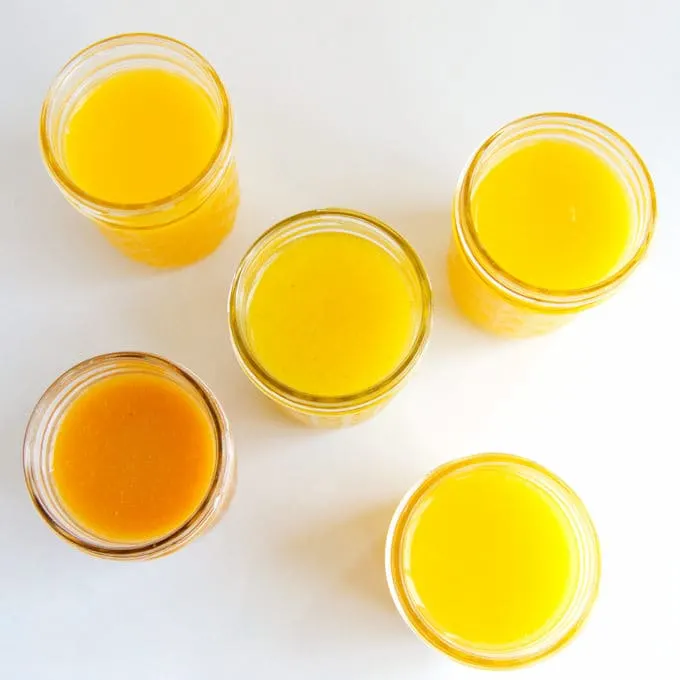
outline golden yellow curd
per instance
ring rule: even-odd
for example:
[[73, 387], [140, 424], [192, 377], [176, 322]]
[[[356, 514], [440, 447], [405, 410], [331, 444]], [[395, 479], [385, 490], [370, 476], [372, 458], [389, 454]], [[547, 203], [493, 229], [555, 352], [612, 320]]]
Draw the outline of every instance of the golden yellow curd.
[[634, 207], [627, 188], [609, 162], [585, 146], [569, 141], [548, 139], [532, 142], [520, 147], [498, 162], [480, 181], [472, 196], [472, 216], [479, 240], [491, 258], [503, 269], [530, 286], [550, 290], [573, 290], [595, 285], [613, 272], [623, 256], [634, 229]]
[[[577, 503], [582, 523], [591, 534], [593, 569], [598, 568], [597, 545], [589, 518], [578, 502], [564, 494], [564, 489], [539, 468], [512, 456], [478, 456], [442, 467], [414, 494], [399, 521], [398, 540], [391, 548], [389, 559], [398, 576], [397, 601], [411, 624], [455, 657], [483, 665], [522, 660], [526, 650], [536, 649], [560, 627], [577, 599], [584, 579], [582, 528], [567, 503]], [[591, 596], [584, 607], [590, 607]]]
[[460, 309], [469, 318], [490, 331], [508, 335], [529, 335], [550, 330], [566, 320], [569, 313], [598, 302], [619, 274], [625, 273], [644, 250], [653, 222], [653, 188], [642, 163], [626, 142], [599, 124], [576, 117], [546, 114], [518, 121], [502, 131], [482, 148], [468, 169], [461, 184], [455, 207], [455, 236], [449, 271], [452, 291]]
[[144, 204], [175, 194], [193, 181], [209, 164], [219, 142], [222, 127], [219, 115], [206, 92], [188, 77], [159, 68], [147, 68], [118, 72], [101, 82], [82, 98], [68, 118], [64, 135], [64, 153], [66, 165], [74, 182], [84, 191], [99, 199], [116, 204]]
[[252, 349], [264, 369], [277, 380], [297, 391], [315, 395], [333, 397], [358, 393], [378, 383], [396, 369], [409, 350], [414, 332], [414, 303], [409, 282], [398, 263], [389, 253], [365, 238], [340, 232], [327, 232], [307, 236], [288, 243], [266, 266], [252, 294], [248, 312], [248, 322]]
[[330, 209], [308, 212], [286, 219], [264, 235], [245, 256], [235, 278], [230, 297], [230, 327], [237, 356], [248, 376], [261, 390], [293, 414], [314, 425], [335, 426], [358, 422], [387, 401], [404, 380], [423, 350], [429, 333], [431, 300], [429, 282], [419, 259], [402, 237], [382, 223], [357, 212]]
[[[193, 50], [168, 38], [143, 35], [118, 36], [92, 46], [73, 59], [65, 69], [86, 68], [88, 62], [110, 52], [111, 63], [116, 63], [117, 51], [135, 45], [143, 56], [144, 50], [153, 50], [154, 58], [142, 67], [126, 52], [117, 66], [101, 76], [86, 74], [93, 82], [74, 93], [58, 78], [44, 105], [42, 128], [43, 146], [48, 166], [73, 204], [97, 222], [105, 236], [128, 257], [160, 267], [183, 265], [201, 258], [213, 251], [232, 227], [238, 202], [238, 184], [230, 152], [231, 116], [225, 92], [214, 70]], [[163, 59], [158, 56], [159, 49], [167, 50]]]

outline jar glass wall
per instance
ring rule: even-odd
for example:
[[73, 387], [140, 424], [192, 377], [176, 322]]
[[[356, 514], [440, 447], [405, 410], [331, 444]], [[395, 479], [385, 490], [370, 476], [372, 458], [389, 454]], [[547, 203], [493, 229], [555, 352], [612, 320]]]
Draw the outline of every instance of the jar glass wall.
[[[630, 144], [613, 130], [593, 120], [573, 114], [545, 113], [522, 118], [507, 125], [490, 137], [474, 155], [462, 174], [455, 196], [453, 208], [453, 238], [448, 260], [450, 286], [457, 305], [463, 314], [477, 325], [493, 333], [513, 337], [529, 336], [551, 331], [566, 322], [576, 313], [600, 303], [614, 292], [638, 264], [646, 251], [652, 235], [656, 216], [656, 202], [653, 184], [645, 165]], [[478, 233], [473, 204], [475, 193], [489, 173], [512, 154], [533, 144], [547, 141], [568, 142], [593, 152], [611, 169], [627, 195], [631, 208], [631, 231], [623, 252], [613, 271], [593, 285], [573, 290], [553, 290], [530, 285], [516, 277], [491, 257]]]
[[[40, 126], [41, 149], [48, 171], [69, 202], [80, 212], [95, 222], [105, 237], [119, 250], [132, 259], [159, 267], [171, 267], [185, 265], [201, 259], [213, 251], [233, 227], [239, 201], [238, 179], [232, 154], [232, 111], [226, 91], [215, 70], [199, 53], [181, 42], [159, 35], [138, 33], [118, 35], [91, 45], [77, 54], [66, 64], [53, 83], [43, 105]], [[111, 77], [143, 69], [160, 71], [182, 77], [197, 87], [209, 101], [218, 125], [217, 142], [206, 167], [186, 185], [169, 195], [145, 202], [110, 202], [87, 192], [75, 180], [67, 162], [65, 142], [72, 116], [95, 89]]]
[[[144, 353], [124, 352], [98, 356], [78, 364], [61, 375], [44, 393], [34, 408], [27, 426], [23, 449], [23, 464], [27, 488], [37, 510], [50, 527], [61, 537], [76, 547], [95, 556], [119, 560], [151, 559], [169, 554], [184, 546], [212, 526], [226, 509], [235, 489], [236, 479], [236, 460], [229, 425], [217, 400], [207, 387], [191, 372], [158, 356]], [[198, 507], [188, 519], [165, 535], [151, 539], [123, 540], [104, 538], [76, 518], [63, 499], [56, 481], [54, 465], [55, 443], [65, 415], [76, 401], [93, 387], [119, 376], [140, 376], [166, 381], [173, 389], [179, 388], [209, 424], [211, 445], [214, 449], [214, 461], [206, 490]], [[90, 420], [86, 427], [97, 427]], [[122, 474], [118, 465], [115, 474]]]
[[[289, 218], [274, 226], [255, 242], [243, 259], [236, 273], [229, 296], [229, 321], [232, 341], [238, 361], [253, 384], [289, 414], [309, 425], [325, 427], [336, 427], [360, 422], [382, 408], [403, 384], [423, 352], [429, 335], [431, 320], [431, 291], [429, 281], [420, 259], [402, 236], [378, 220], [356, 212], [342, 209], [326, 209], [306, 212]], [[298, 389], [275, 376], [265, 368], [253, 341], [253, 324], [250, 314], [255, 292], [263, 279], [263, 272], [290, 246], [321, 235], [357, 237], [384, 260], [379, 263], [390, 268], [389, 276], [399, 279], [399, 291], [408, 301], [408, 319], [405, 323], [405, 350], [394, 367], [358, 391], [330, 396]], [[319, 333], [318, 316], [338, 315], [348, 320], [348, 325], [359, 323], [358, 331], [362, 332], [367, 324], [375, 324], [375, 319], [362, 306], [362, 292], [372, 294], [367, 286], [381, 287], [376, 270], [370, 269], [360, 274], [342, 269], [333, 283], [336, 301], [338, 291], [343, 292], [345, 271], [354, 289], [341, 302], [338, 309], [317, 309], [300, 321], [305, 328], [291, 330], [292, 334], [302, 331], [302, 339], [306, 342], [310, 335]], [[384, 343], [369, 349], [358, 346], [361, 361], [370, 364], [369, 354], [379, 363], [387, 349]], [[325, 350], [325, 341], [337, 342], [337, 337], [327, 333], [325, 337], [318, 340], [319, 344], [310, 346], [310, 354]], [[310, 266], [325, 267], [311, 256], [297, 260], [305, 268]], [[384, 286], [384, 301], [389, 307], [393, 291]], [[331, 372], [343, 371], [341, 360], [329, 367]], [[310, 357], [300, 350], [299, 363], [305, 363]], [[315, 279], [299, 287], [307, 290], [315, 286]], [[331, 250], [331, 258], [342, 257], [339, 251]], [[349, 258], [348, 267], [360, 264]], [[297, 272], [291, 271], [287, 283]], [[347, 328], [337, 327], [343, 333]]]

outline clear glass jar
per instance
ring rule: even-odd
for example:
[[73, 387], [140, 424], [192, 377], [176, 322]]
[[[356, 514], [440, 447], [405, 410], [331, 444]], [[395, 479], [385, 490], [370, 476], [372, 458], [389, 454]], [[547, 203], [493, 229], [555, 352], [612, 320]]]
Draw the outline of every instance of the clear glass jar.
[[[207, 387], [191, 372], [161, 357], [145, 353], [123, 352], [97, 356], [76, 365], [60, 376], [44, 393], [34, 408], [27, 426], [23, 448], [23, 466], [28, 491], [37, 510], [50, 527], [61, 537], [78, 548], [95, 556], [117, 560], [138, 560], [155, 558], [167, 555], [181, 548], [210, 528], [227, 508], [235, 489], [236, 479], [236, 459], [228, 422], [217, 400]], [[187, 392], [204, 411], [214, 428], [216, 451], [216, 462], [211, 485], [202, 503], [193, 516], [171, 533], [159, 539], [138, 543], [123, 543], [102, 539], [77, 522], [69, 513], [60, 499], [53, 477], [52, 466], [55, 438], [63, 415], [76, 398], [95, 383], [112, 376], [131, 373], [158, 376], [173, 382]]]
[[[517, 456], [505, 454], [479, 454], [447, 463], [430, 472], [406, 494], [395, 511], [388, 533], [386, 544], [386, 575], [393, 600], [402, 618], [417, 635], [431, 646], [457, 661], [480, 668], [509, 669], [529, 664], [553, 654], [573, 638], [588, 617], [597, 595], [600, 576], [600, 553], [597, 535], [587, 510], [574, 491], [555, 475], [538, 464]], [[466, 474], [475, 466], [502, 466], [548, 493], [564, 512], [570, 524], [578, 554], [578, 574], [571, 601], [562, 616], [538, 638], [520, 646], [498, 649], [476, 647], [435, 629], [421, 613], [409, 587], [404, 566], [404, 558], [410, 520], [420, 503], [440, 480], [448, 476]]]
[[[226, 91], [215, 70], [199, 53], [181, 42], [160, 35], [138, 33], [118, 35], [93, 44], [75, 55], [63, 68], [48, 91], [41, 114], [40, 135], [42, 154], [49, 173], [68, 200], [78, 211], [94, 221], [107, 239], [118, 249], [132, 259], [159, 267], [171, 267], [189, 264], [206, 256], [216, 248], [233, 227], [239, 202], [238, 179], [232, 153], [232, 111]], [[144, 204], [120, 204], [107, 202], [87, 194], [72, 179], [65, 161], [64, 138], [69, 119], [75, 108], [91, 90], [114, 73], [145, 68], [168, 70], [191, 80], [205, 91], [221, 120], [221, 134], [210, 164], [190, 184], [172, 195]]]
[[[652, 180], [643, 162], [631, 145], [615, 131], [587, 117], [564, 113], [543, 113], [522, 118], [503, 127], [483, 143], [474, 155], [461, 175], [453, 205], [453, 238], [448, 260], [450, 286], [455, 300], [462, 313], [477, 325], [495, 334], [513, 337], [531, 336], [548, 332], [568, 321], [574, 314], [599, 303], [612, 294], [634, 269], [645, 254], [653, 232], [656, 215], [656, 198]], [[622, 260], [611, 275], [589, 288], [567, 291], [552, 291], [532, 287], [515, 278], [496, 263], [485, 250], [477, 235], [471, 205], [474, 192], [490, 169], [520, 145], [544, 139], [558, 139], [578, 143], [594, 151], [610, 164], [629, 193], [636, 216], [633, 235]]]
[[[240, 365], [253, 384], [288, 414], [308, 425], [319, 427], [339, 427], [358, 423], [378, 412], [394, 395], [414, 368], [426, 345], [431, 325], [432, 304], [430, 283], [424, 268], [416, 253], [403, 237], [385, 224], [372, 217], [353, 211], [341, 209], [324, 209], [305, 212], [288, 218], [269, 229], [253, 244], [242, 260], [233, 281], [229, 297], [229, 320], [232, 343]], [[248, 321], [249, 301], [263, 267], [285, 245], [298, 238], [324, 232], [342, 232], [362, 237], [385, 249], [399, 264], [410, 286], [415, 308], [411, 346], [406, 356], [397, 368], [380, 382], [359, 393], [336, 397], [327, 397], [299, 392], [275, 379], [260, 365], [249, 340]]]

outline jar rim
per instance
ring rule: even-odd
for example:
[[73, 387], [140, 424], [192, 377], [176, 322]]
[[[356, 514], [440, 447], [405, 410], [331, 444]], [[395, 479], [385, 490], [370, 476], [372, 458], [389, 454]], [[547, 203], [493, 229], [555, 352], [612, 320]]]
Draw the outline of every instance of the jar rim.
[[[430, 283], [424, 266], [414, 249], [402, 235], [378, 219], [357, 211], [341, 208], [325, 208], [305, 211], [286, 218], [268, 229], [252, 244], [242, 259], [232, 281], [228, 302], [228, 310], [230, 335], [237, 358], [246, 373], [262, 391], [276, 401], [282, 401], [285, 405], [305, 410], [316, 411], [321, 410], [327, 413], [345, 413], [360, 409], [380, 400], [402, 381], [417, 362], [425, 348], [430, 333], [432, 314], [432, 295]], [[387, 239], [405, 256], [417, 281], [421, 301], [418, 328], [407, 354], [390, 374], [370, 387], [355, 393], [336, 396], [321, 396], [297, 390], [278, 380], [267, 371], [257, 359], [242, 331], [239, 319], [243, 279], [256, 259], [275, 239], [306, 225], [323, 227], [325, 220], [343, 221], [347, 224], [356, 223], [374, 230]]]
[[[543, 112], [520, 117], [501, 127], [484, 141], [468, 161], [460, 176], [453, 203], [454, 223], [454, 234], [467, 259], [482, 276], [505, 296], [531, 304], [549, 308], [568, 309], [593, 304], [620, 284], [632, 271], [645, 255], [654, 232], [657, 212], [657, 202], [654, 184], [646, 165], [634, 147], [620, 134], [610, 127], [592, 118], [580, 114], [565, 112]], [[552, 290], [531, 285], [514, 276], [494, 260], [482, 243], [475, 228], [471, 205], [475, 172], [504, 136], [515, 134], [531, 134], [547, 124], [562, 126], [562, 130], [579, 133], [604, 145], [610, 146], [626, 157], [626, 162], [634, 171], [637, 186], [643, 195], [645, 206], [645, 215], [640, 242], [635, 250], [625, 263], [599, 282], [583, 288], [563, 290]]]
[[[196, 537], [211, 524], [215, 511], [228, 503], [234, 490], [236, 470], [236, 458], [229, 423], [217, 399], [208, 387], [190, 370], [159, 355], [143, 352], [125, 351], [97, 355], [76, 364], [57, 377], [47, 388], [38, 400], [28, 420], [23, 442], [22, 459], [25, 482], [32, 503], [47, 525], [61, 538], [83, 551], [96, 556], [117, 560], [151, 559], [174, 552]], [[65, 525], [50, 508], [50, 503], [41, 490], [36, 468], [41, 466], [45, 437], [51, 426], [58, 426], [61, 416], [55, 413], [63, 402], [67, 410], [72, 400], [81, 394], [77, 387], [64, 395], [63, 391], [80, 379], [85, 379], [92, 372], [110, 365], [114, 368], [117, 362], [127, 362], [129, 366], [122, 373], [138, 370], [139, 365], [152, 366], [180, 378], [194, 390], [205, 408], [215, 432], [215, 466], [210, 484], [200, 504], [192, 514], [170, 533], [143, 541], [131, 543], [85, 536], [86, 526], [81, 533]], [[80, 524], [62, 507], [62, 512], [76, 527]], [[110, 376], [94, 377], [92, 384]]]
[[[45, 164], [56, 182], [68, 193], [95, 210], [102, 211], [114, 211], [121, 216], [135, 216], [170, 208], [178, 201], [209, 181], [222, 156], [230, 151], [233, 125], [231, 103], [225, 87], [217, 72], [207, 59], [191, 46], [179, 40], [165, 35], [147, 32], [134, 32], [117, 34], [92, 43], [79, 51], [66, 62], [52, 82], [43, 102], [40, 119], [40, 145]], [[197, 65], [205, 74], [216, 89], [221, 132], [214, 151], [203, 170], [187, 184], [169, 195], [150, 201], [138, 203], [125, 203], [109, 201], [91, 195], [74, 182], [66, 168], [58, 159], [52, 144], [49, 129], [52, 102], [56, 94], [74, 72], [91, 58], [111, 48], [144, 45], [164, 47]], [[160, 225], [126, 227], [118, 224], [116, 228], [140, 230], [156, 228]]]
[[[387, 535], [385, 551], [385, 565], [388, 587], [397, 610], [409, 627], [427, 644], [457, 661], [479, 668], [499, 669], [525, 666], [551, 655], [572, 640], [588, 618], [598, 594], [601, 565], [599, 539], [589, 514], [580, 498], [561, 478], [537, 463], [516, 455], [500, 453], [482, 453], [450, 461], [433, 469], [417, 482], [403, 497], [393, 515]], [[545, 488], [546, 492], [551, 493], [560, 504], [573, 513], [574, 528], [580, 554], [579, 574], [582, 582], [576, 587], [570, 604], [579, 603], [565, 629], [546, 645], [549, 638], [569, 616], [570, 609], [566, 610], [558, 621], [540, 637], [526, 645], [496, 653], [470, 644], [454, 643], [430, 626], [413, 605], [406, 586], [403, 568], [403, 542], [410, 518], [425, 494], [444, 478], [462, 472], [470, 466], [511, 465], [517, 469], [517, 474], [524, 474], [543, 481], [553, 489]]]

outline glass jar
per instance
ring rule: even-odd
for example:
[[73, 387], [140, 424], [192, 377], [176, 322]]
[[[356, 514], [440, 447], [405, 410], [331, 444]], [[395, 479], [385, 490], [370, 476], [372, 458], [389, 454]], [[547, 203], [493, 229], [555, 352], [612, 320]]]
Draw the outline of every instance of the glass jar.
[[[430, 283], [424, 268], [416, 253], [403, 237], [385, 224], [372, 217], [353, 211], [341, 209], [324, 209], [305, 212], [288, 218], [269, 229], [253, 244], [242, 260], [233, 281], [229, 297], [229, 320], [232, 343], [239, 364], [254, 385], [288, 414], [308, 425], [319, 427], [339, 427], [358, 423], [378, 412], [394, 395], [414, 368], [426, 345], [431, 325], [432, 304]], [[328, 397], [300, 392], [280, 382], [266, 371], [258, 361], [249, 339], [248, 318], [249, 303], [259, 275], [267, 264], [281, 249], [294, 240], [309, 235], [324, 232], [340, 232], [362, 237], [384, 249], [399, 264], [410, 289], [414, 307], [413, 329], [408, 352], [397, 368], [378, 383], [359, 393], [335, 397]]]
[[[453, 205], [453, 238], [448, 260], [450, 286], [456, 303], [464, 315], [477, 325], [495, 334], [513, 337], [531, 336], [548, 332], [568, 321], [576, 313], [600, 303], [615, 291], [642, 259], [652, 236], [656, 215], [656, 198], [652, 180], [642, 160], [628, 142], [613, 130], [593, 120], [575, 114], [559, 113], [544, 113], [521, 118], [505, 126], [485, 141], [474, 155], [461, 175]], [[555, 291], [532, 287], [515, 278], [496, 263], [485, 250], [477, 235], [472, 210], [472, 198], [481, 181], [496, 164], [521, 145], [547, 139], [570, 141], [592, 150], [608, 162], [629, 194], [635, 215], [632, 234], [623, 257], [614, 272], [593, 286], [579, 290]]]
[[[394, 602], [402, 618], [417, 635], [431, 646], [456, 660], [479, 668], [508, 669], [525, 665], [546, 657], [560, 649], [577, 633], [587, 618], [597, 596], [600, 574], [600, 553], [597, 535], [586, 508], [572, 489], [548, 470], [533, 462], [516, 456], [504, 454], [480, 454], [447, 463], [430, 472], [406, 494], [395, 511], [388, 533], [386, 544], [386, 571], [389, 588]], [[472, 645], [436, 629], [422, 614], [409, 586], [405, 566], [405, 556], [408, 540], [410, 519], [415, 515], [423, 500], [438, 482], [451, 475], [466, 475], [476, 466], [501, 466], [527, 482], [536, 485], [550, 496], [564, 513], [573, 534], [574, 546], [578, 559], [576, 581], [569, 604], [562, 615], [536, 639], [510, 648], [486, 648]]]
[[[49, 173], [68, 200], [78, 211], [94, 221], [107, 239], [119, 250], [132, 259], [159, 267], [171, 267], [189, 264], [206, 256], [216, 248], [233, 227], [239, 202], [238, 180], [232, 153], [232, 111], [226, 91], [215, 70], [199, 53], [181, 42], [160, 35], [138, 33], [118, 35], [93, 44], [75, 55], [63, 68], [48, 91], [41, 114], [40, 135], [42, 154]], [[71, 115], [84, 97], [103, 81], [116, 73], [149, 68], [167, 70], [191, 80], [205, 92], [219, 117], [221, 126], [219, 141], [208, 166], [186, 186], [173, 194], [148, 203], [136, 204], [111, 203], [89, 195], [73, 181], [65, 161], [64, 140]]]
[[[23, 448], [23, 466], [28, 491], [37, 510], [50, 527], [61, 537], [78, 548], [95, 556], [117, 560], [137, 560], [157, 558], [171, 553], [181, 548], [212, 526], [226, 509], [235, 490], [236, 478], [236, 460], [229, 425], [219, 403], [207, 387], [191, 372], [161, 357], [145, 353], [123, 352], [97, 356], [76, 365], [60, 376], [44, 393], [34, 408], [27, 426]], [[166, 536], [143, 542], [125, 543], [103, 539], [89, 531], [72, 517], [60, 499], [53, 475], [53, 460], [55, 439], [62, 418], [71, 404], [86, 390], [96, 383], [112, 376], [139, 373], [163, 378], [173, 382], [189, 394], [205, 413], [214, 428], [215, 442], [215, 466], [211, 483], [203, 501], [193, 515], [183, 524]]]

